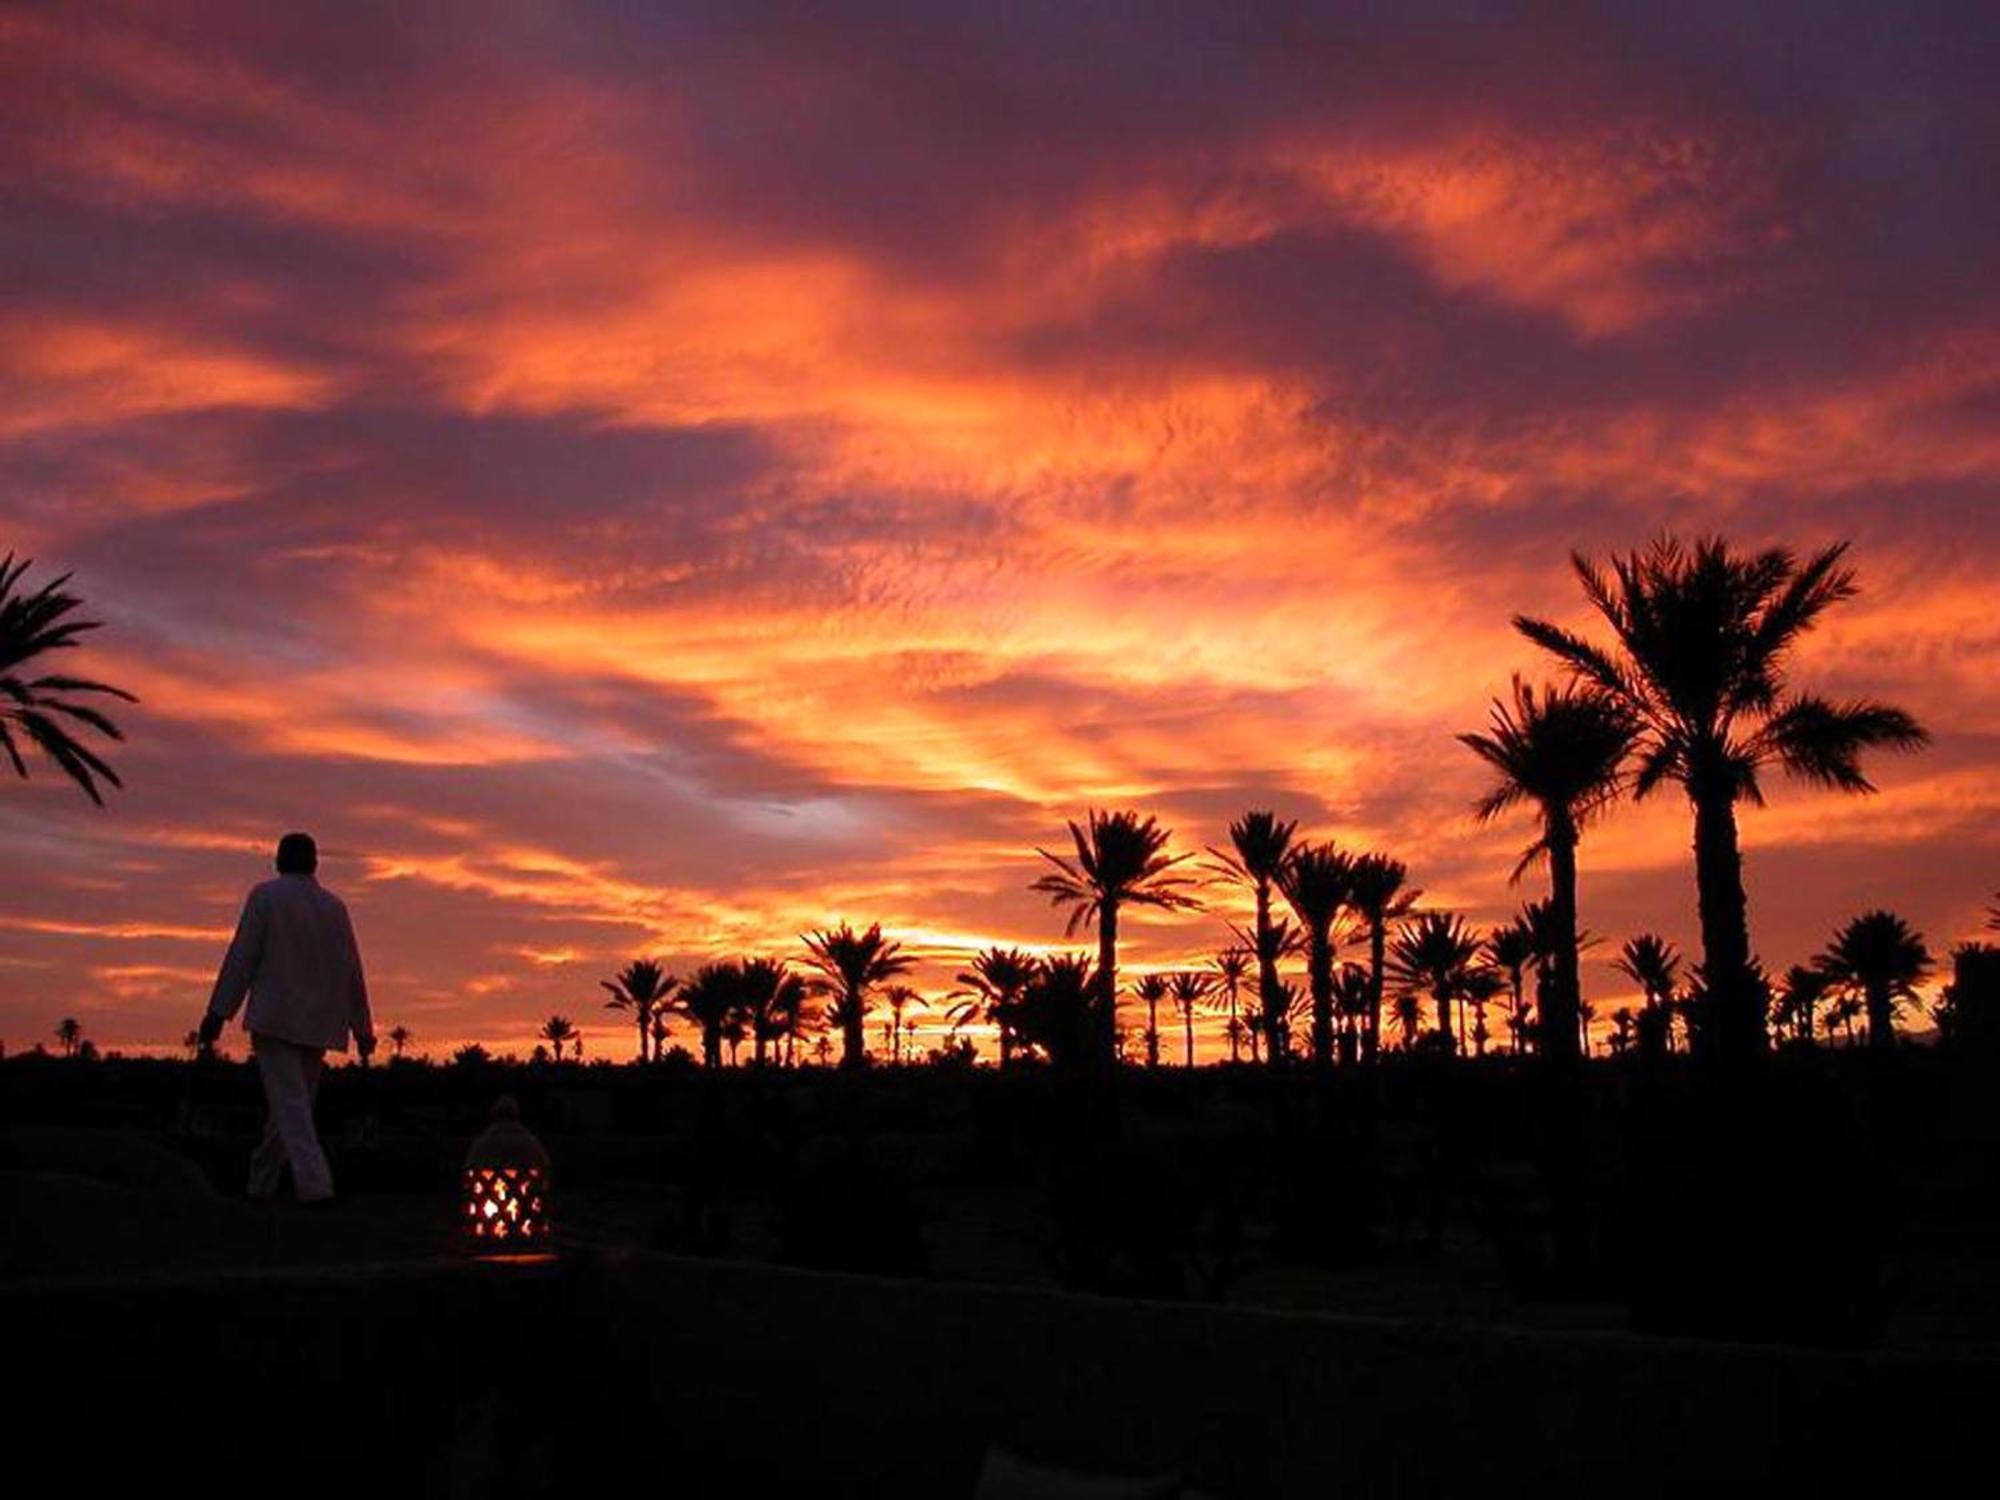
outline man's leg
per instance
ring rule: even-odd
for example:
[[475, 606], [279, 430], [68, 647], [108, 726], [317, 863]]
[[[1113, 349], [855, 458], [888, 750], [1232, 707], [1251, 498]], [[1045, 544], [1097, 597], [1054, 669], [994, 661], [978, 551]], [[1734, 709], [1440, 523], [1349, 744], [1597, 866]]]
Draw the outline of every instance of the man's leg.
[[[296, 1195], [301, 1202], [323, 1200], [333, 1196], [332, 1177], [313, 1124], [313, 1104], [323, 1060], [320, 1051], [268, 1038], [257, 1038], [255, 1047], [269, 1112], [267, 1136], [275, 1134], [278, 1148], [291, 1164]], [[253, 1162], [253, 1192], [258, 1163], [271, 1155], [261, 1146]], [[269, 1186], [275, 1187], [274, 1173]]]

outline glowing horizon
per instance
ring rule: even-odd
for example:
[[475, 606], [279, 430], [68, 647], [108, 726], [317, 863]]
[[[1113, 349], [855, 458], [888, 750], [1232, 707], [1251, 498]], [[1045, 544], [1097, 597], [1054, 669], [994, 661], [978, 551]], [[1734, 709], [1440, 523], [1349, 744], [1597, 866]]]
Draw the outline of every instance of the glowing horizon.
[[[1450, 737], [1479, 726], [1513, 671], [1549, 672], [1507, 623], [1517, 609], [1588, 623], [1566, 553], [1635, 547], [1663, 528], [1806, 548], [1851, 538], [1863, 589], [1800, 653], [1802, 684], [1902, 704], [1937, 736], [1925, 755], [1872, 760], [1879, 797], [1845, 799], [1786, 782], [1742, 818], [1755, 945], [1778, 971], [1870, 906], [1901, 911], [1943, 959], [2000, 888], [2000, 631], [1991, 602], [2000, 549], [2000, 221], [1990, 55], [1946, 13], [1904, 17], [1895, 36], [1798, 4], [1741, 27], [1728, 6], [1638, 8], [1561, 28], [1414, 8], [1268, 24], [1234, 7], [1139, 22], [1057, 11], [997, 20], [940, 8], [916, 25], [687, 7], [651, 17], [512, 4], [430, 14], [216, 4], [12, 9], [0, 22], [8, 299], [0, 315], [0, 543], [74, 580], [104, 629], [74, 664], [140, 694], [113, 759], [129, 786], [100, 814], [47, 769], [0, 788], [0, 865], [19, 874], [0, 895], [0, 1040], [18, 1052], [73, 1014], [101, 1047], [173, 1049], [198, 1016], [238, 905], [285, 828], [311, 828], [361, 933], [380, 1019], [435, 1057], [466, 1040], [523, 1053], [550, 1012], [579, 1023], [593, 1058], [633, 1049], [596, 983], [634, 957], [796, 956], [804, 929], [876, 921], [923, 955], [931, 995], [978, 945], [1062, 946], [1062, 919], [1026, 886], [1086, 807], [1139, 807], [1198, 852], [1252, 806], [1405, 860], [1428, 901], [1490, 925], [1543, 887], [1506, 883], [1527, 827], [1470, 822], [1482, 770]], [[1666, 795], [1591, 829], [1581, 851], [1586, 994], [1604, 1020], [1634, 989], [1608, 967], [1619, 940], [1649, 928], [1696, 954], [1686, 810]], [[1144, 915], [1126, 924], [1125, 974], [1182, 965], [1227, 939], [1218, 919]]]

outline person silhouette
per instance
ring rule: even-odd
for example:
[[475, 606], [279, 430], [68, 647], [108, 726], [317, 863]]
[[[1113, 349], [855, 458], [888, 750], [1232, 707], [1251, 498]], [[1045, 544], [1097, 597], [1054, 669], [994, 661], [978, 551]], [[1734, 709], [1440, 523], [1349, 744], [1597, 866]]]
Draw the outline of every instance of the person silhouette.
[[267, 1120], [250, 1165], [248, 1193], [260, 1201], [275, 1197], [283, 1166], [291, 1164], [295, 1195], [301, 1203], [332, 1200], [333, 1178], [314, 1126], [313, 1107], [326, 1050], [346, 1052], [350, 1034], [362, 1059], [372, 1056], [376, 1041], [358, 945], [345, 903], [317, 882], [317, 845], [309, 834], [294, 832], [280, 838], [276, 855], [277, 876], [251, 889], [197, 1033], [202, 1043], [211, 1045], [249, 997], [245, 1017], [267, 1102]]

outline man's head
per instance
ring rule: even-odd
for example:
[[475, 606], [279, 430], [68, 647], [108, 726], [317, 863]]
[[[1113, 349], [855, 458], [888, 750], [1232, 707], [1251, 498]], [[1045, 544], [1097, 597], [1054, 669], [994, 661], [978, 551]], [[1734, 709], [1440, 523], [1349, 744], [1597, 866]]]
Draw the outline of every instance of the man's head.
[[313, 875], [317, 866], [317, 847], [311, 835], [301, 832], [289, 832], [280, 839], [276, 855], [276, 869], [281, 874]]

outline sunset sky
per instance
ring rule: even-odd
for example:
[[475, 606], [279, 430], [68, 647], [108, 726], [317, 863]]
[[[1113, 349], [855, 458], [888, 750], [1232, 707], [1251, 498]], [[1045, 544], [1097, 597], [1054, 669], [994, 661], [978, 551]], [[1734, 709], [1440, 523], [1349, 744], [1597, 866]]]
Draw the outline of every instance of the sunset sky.
[[[464, 1039], [522, 1052], [552, 1010], [583, 1023], [593, 1056], [632, 1050], [595, 982], [634, 955], [794, 954], [803, 928], [873, 920], [926, 956], [933, 991], [982, 943], [1059, 943], [1032, 853], [1093, 804], [1156, 812], [1194, 850], [1254, 805], [1407, 861], [1427, 900], [1488, 924], [1544, 887], [1506, 882], [1527, 825], [1472, 826], [1481, 770], [1454, 740], [1535, 656], [1507, 625], [1519, 608], [1585, 622], [1565, 556], [1714, 528], [1745, 544], [1852, 542], [1863, 588], [1798, 659], [1801, 682], [1902, 703], [1936, 734], [1925, 755], [1873, 761], [1881, 796], [1848, 800], [1785, 783], [1743, 820], [1756, 947], [1781, 969], [1868, 906], [1899, 909], [1943, 955], [2000, 889], [2000, 113], [1993, 6], [1671, 3], [1606, 8], [1407, 0], [1391, 6], [479, 4], [7, 6], [0, 25], [0, 546], [68, 571], [106, 628], [73, 664], [139, 693], [106, 812], [50, 773], [0, 782], [0, 1040], [19, 1051], [74, 1014], [101, 1047], [174, 1046], [197, 1019], [241, 898], [287, 827], [315, 830], [367, 950], [378, 1014], [436, 1056]], [[1694, 947], [1688, 812], [1667, 794], [1590, 832], [1581, 851], [1586, 995], [1606, 1014], [1629, 992], [1607, 960], [1643, 927]], [[1130, 969], [1184, 961], [1227, 937], [1215, 913], [1128, 924]]]

